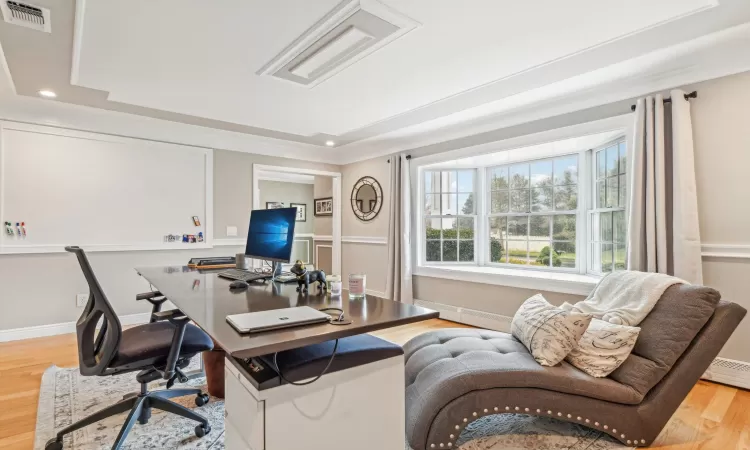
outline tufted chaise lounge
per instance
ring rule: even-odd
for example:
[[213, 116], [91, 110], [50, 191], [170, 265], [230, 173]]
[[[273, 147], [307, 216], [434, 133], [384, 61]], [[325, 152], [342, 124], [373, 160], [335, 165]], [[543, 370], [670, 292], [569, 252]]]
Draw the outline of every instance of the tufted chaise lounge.
[[411, 340], [404, 347], [406, 362], [406, 433], [408, 442], [414, 450], [455, 447], [459, 436], [469, 423], [484, 416], [503, 413], [539, 415], [577, 423], [602, 431], [628, 445], [649, 446], [719, 352], [746, 313], [745, 309], [735, 304], [720, 300], [720, 294], [711, 288], [676, 284], [667, 290], [647, 318], [640, 324], [641, 332], [632, 354], [616, 371], [606, 378], [594, 378], [565, 362], [553, 367], [540, 366], [521, 342], [506, 333], [474, 329], [448, 329], [426, 333]]

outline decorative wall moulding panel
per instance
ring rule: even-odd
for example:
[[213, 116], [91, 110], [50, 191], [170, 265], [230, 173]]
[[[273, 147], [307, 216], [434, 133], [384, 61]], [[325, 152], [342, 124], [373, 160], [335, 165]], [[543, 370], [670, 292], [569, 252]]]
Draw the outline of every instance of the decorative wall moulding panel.
[[750, 258], [750, 245], [726, 244], [702, 244], [701, 247], [702, 256], [705, 257], [739, 258]]

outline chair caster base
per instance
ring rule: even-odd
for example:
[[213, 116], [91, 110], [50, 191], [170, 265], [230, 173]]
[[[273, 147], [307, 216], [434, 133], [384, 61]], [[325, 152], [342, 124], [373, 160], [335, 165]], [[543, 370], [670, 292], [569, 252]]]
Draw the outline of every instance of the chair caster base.
[[62, 441], [59, 441], [55, 438], [53, 438], [48, 441], [45, 445], [45, 450], [61, 450], [63, 449], [63, 445]]
[[201, 438], [210, 433], [211, 429], [210, 425], [209, 424], [205, 424], [205, 425], [202, 424], [195, 427], [195, 433], [196, 437]]
[[196, 406], [201, 407], [205, 405], [209, 402], [210, 398], [208, 394], [200, 394], [196, 396], [195, 401]]

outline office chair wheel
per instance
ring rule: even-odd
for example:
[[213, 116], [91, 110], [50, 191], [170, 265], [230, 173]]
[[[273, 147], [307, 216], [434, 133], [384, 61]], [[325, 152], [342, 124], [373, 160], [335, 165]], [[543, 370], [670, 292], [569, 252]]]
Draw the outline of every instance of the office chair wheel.
[[63, 443], [55, 438], [53, 438], [48, 441], [45, 446], [45, 450], [62, 450], [63, 448]]
[[198, 407], [202, 407], [208, 403], [210, 398], [208, 394], [198, 394], [195, 399], [195, 403]]
[[210, 425], [208, 424], [202, 425], [202, 424], [195, 427], [195, 433], [196, 437], [201, 438], [210, 433], [211, 429]]

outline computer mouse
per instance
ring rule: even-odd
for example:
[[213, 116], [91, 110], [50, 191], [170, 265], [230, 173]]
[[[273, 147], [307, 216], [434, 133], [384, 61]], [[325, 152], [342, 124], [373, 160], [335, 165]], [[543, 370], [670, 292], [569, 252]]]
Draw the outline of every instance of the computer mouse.
[[249, 286], [247, 282], [240, 280], [239, 280], [232, 282], [230, 285], [230, 289], [245, 289]]

